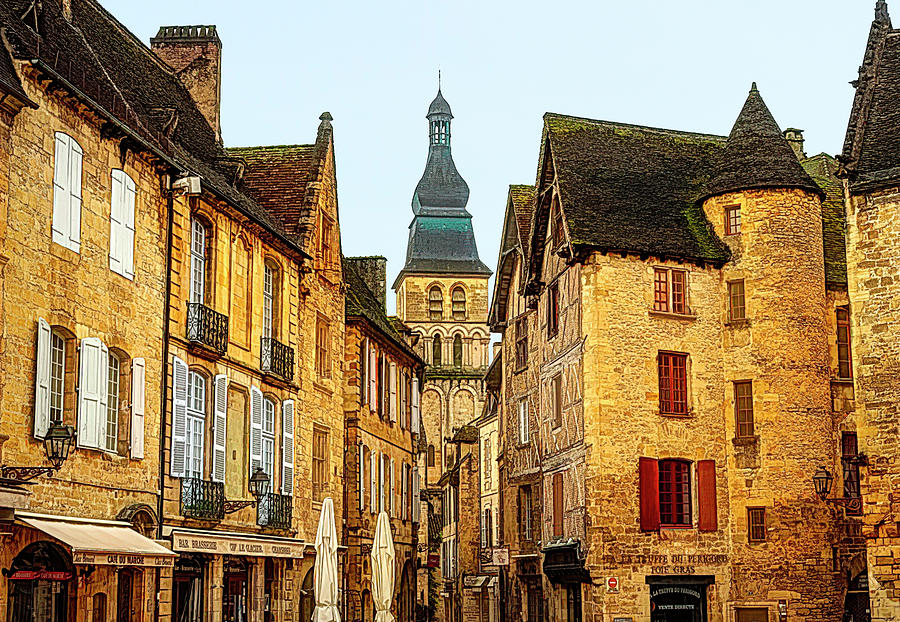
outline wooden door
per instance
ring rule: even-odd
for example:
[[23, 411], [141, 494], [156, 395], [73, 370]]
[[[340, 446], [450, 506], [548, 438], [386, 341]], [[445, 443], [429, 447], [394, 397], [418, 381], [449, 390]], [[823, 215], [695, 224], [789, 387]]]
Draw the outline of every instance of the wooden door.
[[768, 609], [764, 608], [740, 608], [736, 610], [736, 622], [769, 622]]

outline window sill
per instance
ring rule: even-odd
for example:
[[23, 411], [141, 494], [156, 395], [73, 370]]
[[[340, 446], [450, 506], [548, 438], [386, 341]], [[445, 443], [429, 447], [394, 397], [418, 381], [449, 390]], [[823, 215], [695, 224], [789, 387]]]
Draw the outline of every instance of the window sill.
[[831, 381], [832, 384], [853, 385], [855, 379], [851, 378], [833, 378]]
[[531, 446], [530, 440], [529, 442], [517, 442], [515, 446], [516, 449], [523, 449]]
[[745, 319], [730, 320], [726, 322], [726, 326], [733, 328], [746, 328], [750, 326], [750, 320], [745, 318]]
[[660, 527], [661, 530], [665, 529], [666, 530], [689, 530], [694, 529], [694, 525], [669, 525], [661, 524]]
[[514, 374], [520, 374], [528, 369], [527, 364], [525, 366], [518, 368], [513, 371]]
[[321, 378], [313, 381], [313, 387], [322, 392], [330, 395], [332, 393], [332, 389], [328, 386], [322, 383], [324, 382], [328, 382], [328, 379], [323, 379]]
[[759, 438], [758, 434], [753, 436], [745, 437], [734, 437], [731, 442], [736, 446], [750, 446], [755, 445], [759, 442]]
[[669, 312], [658, 311], [651, 309], [648, 312], [651, 317], [655, 317], [663, 319], [673, 319], [685, 321], [693, 321], [699, 317], [694, 314], [690, 314], [686, 313], [684, 314]]
[[658, 414], [663, 417], [675, 419], [689, 419], [694, 417], [695, 413], [691, 410], [686, 413], [675, 413], [659, 412]]

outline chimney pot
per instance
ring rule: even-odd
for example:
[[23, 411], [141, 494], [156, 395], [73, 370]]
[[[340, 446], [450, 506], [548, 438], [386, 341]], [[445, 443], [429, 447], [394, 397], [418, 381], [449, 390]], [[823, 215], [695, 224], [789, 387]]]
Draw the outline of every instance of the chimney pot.
[[783, 133], [784, 137], [791, 146], [794, 151], [796, 156], [801, 160], [806, 158], [806, 155], [804, 151], [804, 143], [803, 130], [795, 128], [787, 128]]
[[350, 257], [346, 258], [356, 269], [358, 273], [379, 302], [381, 306], [382, 310], [386, 310], [386, 258], [382, 256], [368, 256], [366, 257]]

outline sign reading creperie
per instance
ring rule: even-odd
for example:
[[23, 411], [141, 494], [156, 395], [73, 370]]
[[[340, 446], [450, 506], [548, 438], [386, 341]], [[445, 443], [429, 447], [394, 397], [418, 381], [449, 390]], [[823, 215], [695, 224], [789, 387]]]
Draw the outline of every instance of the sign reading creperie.
[[283, 542], [245, 538], [225, 537], [216, 537], [179, 532], [172, 532], [173, 551], [184, 552], [195, 552], [228, 555], [271, 557], [303, 558], [304, 544], [298, 541], [294, 542]]

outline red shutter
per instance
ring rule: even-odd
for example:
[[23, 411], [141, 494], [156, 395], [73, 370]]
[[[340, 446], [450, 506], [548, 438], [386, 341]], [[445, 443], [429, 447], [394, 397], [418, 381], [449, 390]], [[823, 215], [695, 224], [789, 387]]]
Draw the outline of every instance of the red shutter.
[[659, 494], [659, 478], [658, 463], [656, 459], [641, 457], [639, 461], [640, 516], [641, 531], [659, 531], [660, 523]]
[[702, 460], [697, 462], [697, 473], [699, 508], [699, 516], [698, 527], [700, 531], [714, 531], [718, 530], [717, 521], [717, 509], [715, 463], [713, 460]]

